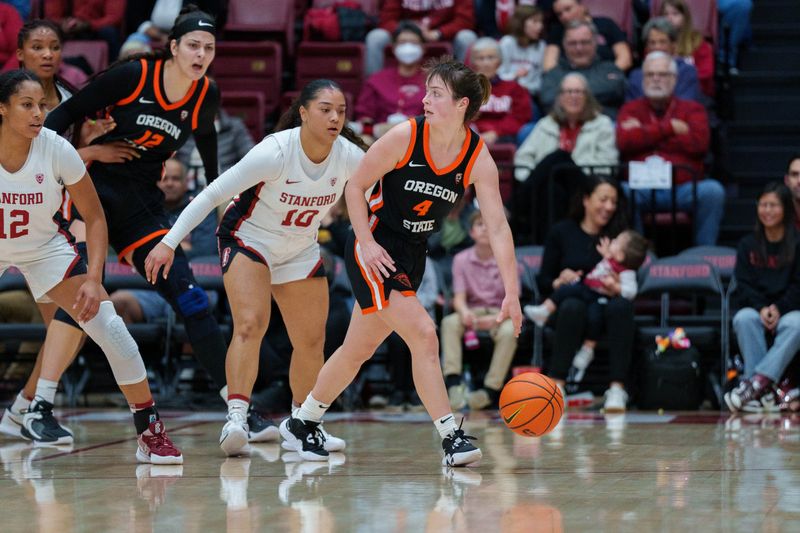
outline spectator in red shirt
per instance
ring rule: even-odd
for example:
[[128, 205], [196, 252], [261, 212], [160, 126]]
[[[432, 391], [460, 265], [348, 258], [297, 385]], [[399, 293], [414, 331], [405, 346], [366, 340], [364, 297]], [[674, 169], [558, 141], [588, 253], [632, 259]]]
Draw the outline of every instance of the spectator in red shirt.
[[17, 49], [17, 36], [23, 24], [22, 20], [18, 12], [14, 7], [4, 3], [0, 3], [0, 65], [4, 64], [8, 59], [14, 55]]
[[[643, 161], [648, 157], [656, 155], [672, 163], [689, 169], [674, 169], [677, 208], [684, 211], [691, 211], [693, 206], [693, 176], [697, 176], [696, 218], [694, 222], [695, 230], [695, 244], [700, 245], [714, 245], [716, 241], [724, 208], [725, 192], [721, 184], [714, 179], [699, 179], [705, 174], [703, 161], [709, 146], [709, 131], [708, 118], [704, 107], [698, 103], [673, 97], [677, 74], [677, 65], [674, 59], [664, 52], [652, 52], [646, 58], [642, 68], [643, 72], [645, 97], [628, 102], [621, 109], [617, 118], [617, 144], [623, 161]], [[636, 197], [636, 207], [665, 211], [671, 208], [671, 190], [655, 190], [655, 206], [651, 206], [651, 190], [638, 190]], [[637, 217], [637, 224], [641, 229], [641, 222]]]
[[355, 109], [356, 119], [363, 124], [365, 134], [377, 139], [394, 125], [410, 117], [423, 114], [422, 100], [425, 94], [425, 74], [421, 67], [424, 51], [422, 45], [424, 41], [422, 32], [417, 25], [409, 21], [402, 21], [395, 30], [393, 36], [393, 53], [398, 65], [385, 68], [369, 77], [364, 84], [358, 98]]
[[384, 48], [391, 43], [391, 35], [400, 21], [409, 20], [418, 24], [421, 29], [425, 42], [452, 41], [456, 58], [464, 62], [467, 51], [477, 38], [474, 28], [475, 23], [473, 2], [469, 0], [384, 0], [379, 16], [379, 27], [369, 32], [366, 37], [366, 74], [369, 75], [383, 69]]
[[67, 0], [48, 0], [45, 4], [45, 17], [59, 23], [67, 40], [79, 38], [88, 39], [100, 39], [106, 41], [109, 47], [109, 60], [113, 60], [117, 57], [121, 42], [120, 30], [125, 14], [126, 0], [84, 0], [71, 2]]
[[470, 66], [477, 72], [486, 76], [491, 82], [491, 94], [488, 101], [481, 107], [478, 117], [472, 124], [487, 144], [491, 145], [497, 142], [516, 142], [516, 135], [523, 126], [532, 119], [532, 105], [530, 96], [526, 89], [515, 81], [508, 81], [500, 79], [497, 73], [502, 61], [498, 42], [490, 37], [484, 37], [476, 41], [471, 49]]

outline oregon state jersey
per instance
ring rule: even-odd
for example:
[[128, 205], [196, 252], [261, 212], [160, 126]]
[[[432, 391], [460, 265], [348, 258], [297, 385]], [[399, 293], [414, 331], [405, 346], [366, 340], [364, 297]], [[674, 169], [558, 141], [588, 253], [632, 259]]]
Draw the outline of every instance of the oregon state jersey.
[[168, 102], [163, 80], [165, 60], [142, 59], [113, 67], [52, 111], [47, 118], [46, 125], [60, 132], [74, 122], [103, 109], [117, 124], [113, 130], [93, 140], [92, 144], [124, 141], [136, 147], [142, 157], [122, 163], [93, 162], [90, 171], [94, 180], [124, 180], [154, 189], [162, 174], [163, 163], [182, 146], [196, 129], [213, 130], [213, 120], [217, 110], [219, 96], [215, 85], [205, 76], [193, 82], [183, 97], [177, 102]]
[[453, 163], [442, 169], [436, 167], [429, 152], [429, 126], [421, 116], [409, 119], [411, 127], [411, 137], [408, 148], [402, 160], [376, 184], [368, 200], [370, 209], [373, 215], [370, 219], [370, 227], [381, 224], [415, 242], [424, 242], [429, 235], [437, 231], [443, 220], [463, 195], [470, 182], [470, 173], [483, 146], [483, 142], [478, 135], [469, 128], [460, 152]]
[[61, 208], [63, 184], [76, 184], [84, 176], [86, 169], [76, 150], [64, 139], [51, 130], [43, 128], [38, 136], [32, 140], [27, 160], [17, 172], [9, 173], [0, 166], [0, 262], [21, 262], [39, 259], [50, 249], [49, 244], [55, 239], [62, 240], [70, 236], [62, 234], [54, 216]]

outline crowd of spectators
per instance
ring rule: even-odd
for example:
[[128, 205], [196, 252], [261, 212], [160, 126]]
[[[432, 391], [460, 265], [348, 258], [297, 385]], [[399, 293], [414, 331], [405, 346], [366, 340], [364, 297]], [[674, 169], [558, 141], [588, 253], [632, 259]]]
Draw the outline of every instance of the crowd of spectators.
[[[514, 187], [507, 205], [517, 243], [545, 244], [538, 287], [544, 297], [561, 286], [582, 279], [601, 258], [597, 246], [630, 226], [644, 232], [644, 211], [669, 211], [671, 191], [632, 190], [625, 181], [624, 164], [658, 158], [672, 164], [677, 208], [693, 215], [694, 244], [716, 244], [725, 201], [725, 188], [708, 174], [716, 76], [716, 64], [738, 73], [738, 49], [748, 41], [750, 0], [718, 0], [720, 12], [730, 31], [716, 44], [695, 28], [686, 0], [662, 0], [657, 17], [638, 21], [636, 37], [609, 17], [597, 16], [580, 0], [494, 2], [490, 0], [384, 0], [365, 41], [364, 83], [353, 97], [355, 127], [369, 143], [398, 123], [421, 113], [425, 84], [424, 60], [429, 43], [449, 43], [455, 56], [489, 78], [493, 91], [472, 126], [489, 146], [514, 145]], [[428, 280], [430, 312], [440, 317], [444, 368], [454, 408], [495, 406], [518, 346], [506, 324], [491, 324], [485, 319], [497, 305], [494, 268], [482, 234], [480, 214], [470, 200], [455, 209], [430, 245], [431, 253], [441, 259]], [[0, 58], [7, 69], [34, 62], [37, 57], [18, 36], [23, 20], [42, 15], [54, 21], [58, 46], [47, 52], [62, 74], [54, 79], [57, 86], [75, 67], [61, 61], [61, 39], [100, 39], [107, 43], [110, 59], [163, 47], [183, 0], [85, 0], [81, 2], [45, 1], [42, 13], [27, 13], [24, 2], [0, 2]], [[633, 304], [621, 294], [613, 272], [601, 308], [599, 331], [616, 331], [607, 341], [611, 365], [605, 407], [624, 409], [628, 396], [625, 385], [633, 351]], [[787, 170], [785, 190], [766, 191], [759, 201], [759, 226], [749, 245], [784, 251], [794, 242], [795, 212], [786, 212], [786, 196], [800, 209], [800, 158]], [[546, 371], [563, 386], [582, 340], [574, 334], [587, 328], [587, 306], [577, 298], [566, 298], [547, 322], [554, 332]], [[191, 141], [167, 164], [162, 186], [166, 202], [177, 215], [204, 181], [200, 159]], [[780, 332], [794, 317], [781, 302], [743, 301], [734, 324], [751, 338], [760, 327]], [[216, 122], [222, 172], [234, 164], [260, 139], [252, 139], [241, 119], [221, 110]], [[396, 388], [385, 401], [393, 408], [419, 409], [411, 383], [407, 352], [397, 338], [388, 340], [387, 366]], [[470, 339], [475, 331], [487, 331], [495, 346], [487, 374], [467, 391], [462, 366], [465, 332]], [[128, 321], [145, 321], [168, 310], [147, 291], [118, 291], [114, 301]], [[349, 223], [343, 203], [324, 222], [318, 238], [328, 254], [341, 256]], [[759, 375], [778, 383], [784, 362], [767, 367], [762, 344], [744, 342], [750, 388], [762, 386]], [[215, 254], [213, 217], [190, 235], [190, 254], [202, 256]], [[765, 197], [783, 204], [783, 215], [776, 224], [792, 228], [778, 238], [761, 214]], [[201, 8], [225, 20], [225, 1], [194, 1]], [[441, 295], [451, 290], [439, 284], [451, 274], [440, 270], [452, 260], [452, 301], [443, 308]], [[71, 84], [79, 87], [92, 72], [79, 73]], [[767, 319], [762, 308], [775, 307]], [[740, 390], [746, 400], [753, 390]], [[783, 270], [794, 266], [780, 260]], [[81, 61], [68, 61], [87, 70]]]

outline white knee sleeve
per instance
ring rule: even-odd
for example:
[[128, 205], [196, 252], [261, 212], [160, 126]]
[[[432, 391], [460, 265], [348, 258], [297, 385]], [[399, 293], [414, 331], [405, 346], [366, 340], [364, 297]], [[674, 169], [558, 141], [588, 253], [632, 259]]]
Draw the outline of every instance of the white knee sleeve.
[[106, 356], [118, 385], [129, 385], [138, 383], [146, 379], [146, 370], [136, 343], [125, 326], [123, 321], [116, 313], [111, 301], [101, 301], [98, 313], [91, 320], [80, 324], [89, 337], [100, 346]]

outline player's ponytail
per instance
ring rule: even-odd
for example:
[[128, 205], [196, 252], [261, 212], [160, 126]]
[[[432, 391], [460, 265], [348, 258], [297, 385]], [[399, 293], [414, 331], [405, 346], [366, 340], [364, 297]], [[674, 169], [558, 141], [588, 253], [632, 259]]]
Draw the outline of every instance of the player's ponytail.
[[[302, 120], [300, 114], [300, 108], [303, 107], [307, 109], [311, 101], [315, 100], [321, 91], [327, 89], [338, 91], [344, 94], [340, 85], [333, 80], [325, 79], [315, 79], [304, 86], [298, 97], [294, 99], [288, 110], [283, 113], [275, 127], [274, 132], [277, 132], [298, 127], [302, 125]], [[348, 126], [345, 124], [340, 134], [346, 139], [365, 151], [368, 149], [368, 145]]]
[[433, 78], [439, 78], [450, 90], [454, 99], [467, 98], [469, 102], [464, 117], [464, 124], [468, 123], [476, 117], [481, 106], [488, 101], [491, 91], [491, 84], [486, 76], [475, 72], [450, 56], [442, 56], [428, 61], [424, 66], [427, 73], [426, 84]]
[[[9, 104], [11, 96], [17, 93], [20, 85], [26, 81], [32, 81], [41, 85], [39, 78], [33, 72], [23, 69], [15, 69], [0, 74], [0, 103], [5, 104]], [[0, 116], [0, 124], [2, 124], [2, 116]]]

